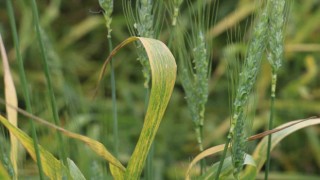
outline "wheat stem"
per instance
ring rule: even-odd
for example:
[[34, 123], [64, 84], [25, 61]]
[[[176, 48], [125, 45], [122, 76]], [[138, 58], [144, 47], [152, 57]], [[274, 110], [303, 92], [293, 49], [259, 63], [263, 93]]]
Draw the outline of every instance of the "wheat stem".
[[[48, 92], [50, 99], [52, 113], [55, 125], [60, 125], [59, 117], [54, 92], [52, 85], [52, 81], [51, 78], [49, 71], [48, 60], [47, 54], [45, 50], [45, 47], [42, 35], [41, 36], [42, 31], [39, 22], [39, 17], [38, 12], [37, 5], [35, 0], [32, 0], [31, 3], [32, 10], [34, 19], [34, 23], [36, 31], [37, 38], [40, 48], [44, 70], [44, 72], [47, 84]], [[64, 164], [68, 164], [65, 151], [64, 150], [64, 145], [62, 136], [60, 132], [57, 133], [60, 149], [59, 153], [62, 160], [63, 160]]]
[[[112, 108], [113, 120], [113, 148], [115, 157], [118, 157], [119, 151], [119, 145], [118, 124], [117, 103], [116, 87], [115, 74], [113, 59], [111, 59], [110, 64], [110, 78], [111, 88], [112, 104], [113, 110]], [[108, 42], [109, 53], [111, 53], [113, 49], [112, 38], [111, 34], [112, 30], [111, 28], [112, 18], [111, 16], [113, 12], [113, 0], [99, 0], [100, 7], [105, 11], [103, 13], [106, 24], [106, 27], [108, 32], [107, 36]]]
[[[268, 60], [271, 65], [272, 70], [271, 93], [270, 116], [268, 126], [268, 130], [272, 130], [273, 126], [274, 115], [275, 111], [274, 106], [276, 96], [276, 92], [277, 74], [279, 68], [281, 67], [284, 48], [283, 43], [283, 36], [284, 22], [285, 0], [271, 0], [267, 3], [270, 7], [269, 29], [268, 48], [269, 52], [268, 55]], [[269, 172], [270, 166], [270, 162], [271, 140], [272, 136], [271, 133], [268, 137], [267, 156], [266, 168], [265, 173], [265, 180], [267, 180]]]

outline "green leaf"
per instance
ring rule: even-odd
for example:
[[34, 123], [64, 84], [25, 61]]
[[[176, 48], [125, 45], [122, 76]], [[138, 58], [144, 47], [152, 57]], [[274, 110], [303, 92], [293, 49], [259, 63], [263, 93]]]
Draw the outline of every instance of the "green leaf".
[[[143, 126], [138, 142], [132, 155], [129, 161], [127, 169], [123, 178], [128, 179], [139, 179], [143, 169], [148, 152], [156, 134], [169, 101], [171, 96], [176, 78], [176, 66], [175, 59], [170, 51], [165, 44], [158, 40], [148, 38], [138, 37], [130, 37], [119, 45], [113, 50], [108, 58], [105, 62], [103, 66], [102, 71], [100, 75], [99, 82], [100, 82], [106, 69], [106, 65], [117, 52], [119, 50], [124, 46], [134, 41], [139, 40], [143, 46], [146, 51], [150, 64], [152, 79], [152, 86], [147, 110]], [[118, 179], [120, 177], [113, 177]]]
[[[271, 146], [271, 150], [283, 139], [289, 135], [303, 128], [315, 125], [320, 124], [320, 118], [315, 119], [299, 120], [290, 122], [278, 127], [278, 128], [275, 129], [280, 129], [283, 127], [289, 126], [289, 127], [286, 128], [273, 134], [272, 133], [272, 138], [271, 142], [272, 142]], [[243, 175], [241, 179], [255, 179], [256, 175], [260, 171], [266, 160], [267, 148], [267, 141], [268, 137], [266, 135], [258, 145], [255, 150], [253, 154], [253, 157], [256, 164], [256, 167], [254, 167], [248, 166], [245, 170]], [[289, 125], [291, 124], [295, 124], [291, 126], [290, 127]], [[301, 122], [299, 123], [296, 122]]]
[[[51, 179], [61, 179], [65, 176], [66, 172], [66, 167], [49, 152], [40, 146], [39, 146], [41, 162], [42, 162], [44, 173]], [[6, 119], [4, 117], [0, 115], [0, 121], [21, 143], [26, 149], [32, 158], [36, 161], [36, 156], [34, 148], [34, 143], [32, 139], [26, 134], [22, 131], [14, 126]]]
[[3, 180], [10, 180], [11, 179], [8, 173], [0, 161], [0, 179]]
[[86, 179], [82, 173], [76, 165], [71, 159], [67, 158], [68, 165], [71, 177], [75, 180], [86, 180]]

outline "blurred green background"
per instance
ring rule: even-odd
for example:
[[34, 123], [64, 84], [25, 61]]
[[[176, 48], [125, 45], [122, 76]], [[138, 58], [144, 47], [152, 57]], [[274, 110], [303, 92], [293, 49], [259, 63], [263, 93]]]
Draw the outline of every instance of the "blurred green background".
[[[49, 63], [61, 121], [66, 129], [89, 136], [102, 142], [107, 148], [112, 149], [112, 111], [110, 77], [108, 72], [97, 98], [92, 98], [102, 64], [108, 55], [107, 31], [98, 1], [72, 0], [46, 0], [37, 1], [46, 49], [49, 55]], [[320, 76], [319, 72], [320, 58], [320, 0], [292, 0], [286, 31], [284, 63], [278, 78], [275, 125], [279, 125], [288, 121], [320, 115]], [[186, 105], [183, 90], [178, 78], [173, 95], [155, 140], [155, 179], [181, 179], [189, 162], [198, 152], [192, 121]], [[133, 150], [143, 123], [145, 92], [140, 64], [136, 59], [135, 46], [129, 46], [124, 50], [120, 51], [115, 59], [120, 145], [120, 159], [125, 165]], [[229, 102], [226, 58], [227, 48], [227, 32], [235, 25], [241, 25], [251, 22], [252, 11], [248, 11], [241, 19], [217, 32], [210, 34], [213, 42], [213, 52], [212, 75], [210, 82], [210, 96], [206, 107], [204, 137], [204, 147], [206, 148], [223, 143], [229, 126]], [[24, 0], [13, 1], [21, 47], [35, 115], [53, 122], [41, 61], [39, 47], [36, 40], [30, 3]], [[283, 174], [294, 173], [320, 176], [320, 127], [312, 127], [298, 132], [285, 139], [272, 153], [272, 162], [271, 171]], [[105, 163], [81, 143], [66, 138], [66, 152], [75, 162], [86, 176], [98, 179], [106, 174]], [[264, 131], [269, 117], [270, 83], [271, 76], [269, 64], [264, 60], [258, 80], [256, 94], [256, 115], [252, 132], [256, 133]], [[0, 1], [0, 31], [4, 40], [18, 93], [20, 107], [25, 108], [18, 73], [18, 69], [5, 1]], [[116, 45], [130, 36], [124, 16], [121, 1], [115, 1], [112, 25], [113, 44]], [[216, 26], [233, 13], [252, 6], [254, 0], [224, 0], [219, 2]], [[56, 155], [58, 144], [54, 131], [37, 124], [39, 143]], [[25, 152], [21, 152], [20, 171], [22, 177], [31, 177], [37, 173], [35, 164]], [[165, 19], [160, 40], [167, 42], [171, 31], [168, 27], [170, 19]], [[31, 130], [25, 118], [20, 115], [19, 127], [30, 134]], [[184, 4], [181, 10], [182, 18], [187, 15], [188, 10]], [[8, 150], [3, 137], [0, 137], [4, 152]], [[0, 63], [1, 84], [3, 84], [3, 69]], [[250, 150], [254, 149], [255, 142], [249, 144]], [[4, 86], [0, 86], [0, 93], [4, 95]], [[216, 162], [217, 158], [211, 158], [208, 163]], [[3, 105], [0, 113], [5, 113]], [[242, 32], [246, 38], [249, 33]]]

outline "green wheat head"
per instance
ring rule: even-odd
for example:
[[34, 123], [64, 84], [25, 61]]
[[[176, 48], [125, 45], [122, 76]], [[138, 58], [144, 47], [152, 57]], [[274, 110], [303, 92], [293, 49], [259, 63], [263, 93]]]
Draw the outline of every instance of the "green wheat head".
[[262, 14], [258, 16], [259, 19], [253, 30], [253, 34], [252, 41], [249, 43], [246, 57], [245, 62], [239, 75], [239, 78], [234, 100], [232, 106], [233, 115], [232, 116], [231, 125], [228, 137], [231, 141], [232, 146], [231, 150], [232, 156], [232, 160], [234, 168], [234, 176], [238, 179], [243, 166], [246, 147], [246, 141], [247, 135], [245, 132], [245, 127], [251, 122], [247, 120], [246, 107], [248, 107], [248, 101], [249, 97], [253, 90], [259, 70], [263, 54], [265, 50], [266, 46], [267, 35], [268, 29], [268, 12], [266, 7], [262, 13]]
[[228, 137], [231, 141], [232, 145], [231, 151], [232, 155], [232, 160], [234, 168], [234, 174], [235, 178], [239, 179], [239, 174], [241, 171], [243, 166], [246, 147], [246, 139], [248, 136], [246, 127], [250, 127], [252, 125], [247, 125], [252, 122], [247, 118], [248, 116], [246, 110], [249, 104], [248, 100], [252, 92], [256, 82], [257, 74], [258, 74], [262, 58], [266, 50], [268, 49], [268, 59], [272, 67], [272, 72], [277, 72], [280, 67], [282, 62], [283, 46], [283, 28], [284, 20], [283, 16], [285, 4], [285, 0], [270, 0], [262, 10], [261, 8], [261, 13], [258, 17], [258, 20], [253, 29], [252, 41], [249, 43], [244, 65], [241, 70], [235, 92], [235, 95], [232, 106], [232, 116], [231, 125]]
[[[190, 15], [189, 19], [188, 21], [192, 22], [190, 29], [184, 31], [178, 28], [177, 29], [177, 37], [180, 35], [185, 34], [184, 37], [177, 38], [181, 42], [178, 46], [178, 57], [180, 60], [180, 77], [182, 85], [186, 94], [186, 98], [191, 117], [195, 125], [196, 136], [200, 151], [203, 151], [202, 142], [202, 129], [204, 124], [205, 112], [205, 106], [207, 102], [209, 93], [208, 88], [209, 78], [210, 74], [211, 54], [211, 43], [207, 39], [205, 35], [207, 31], [211, 24], [212, 25], [210, 17], [211, 13], [210, 4], [208, 6], [204, 6], [204, 1], [200, 1], [195, 5], [197, 9], [195, 15]], [[189, 4], [189, 11], [193, 11], [192, 6], [193, 5]], [[178, 6], [182, 1], [176, 1]]]
[[[157, 39], [160, 33], [162, 20], [161, 15], [163, 7], [162, 6], [162, 1], [144, 0], [137, 0], [135, 6], [135, 11], [131, 0], [123, 0], [125, 16], [127, 20], [130, 33], [134, 36], [137, 36]], [[142, 65], [143, 69], [142, 70], [145, 81], [144, 84], [145, 88], [149, 88], [150, 79], [151, 77], [150, 72], [151, 72], [149, 63], [145, 52], [141, 46], [141, 44], [138, 44], [138, 59]]]

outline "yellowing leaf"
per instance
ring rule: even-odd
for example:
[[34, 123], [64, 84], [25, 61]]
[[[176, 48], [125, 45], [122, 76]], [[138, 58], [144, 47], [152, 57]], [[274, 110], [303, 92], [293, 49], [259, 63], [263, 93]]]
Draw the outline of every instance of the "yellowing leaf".
[[[148, 106], [143, 126], [138, 142], [132, 155], [129, 161], [127, 169], [125, 174], [124, 179], [139, 179], [143, 169], [148, 152], [156, 134], [169, 101], [171, 96], [176, 78], [176, 65], [175, 60], [172, 54], [165, 44], [158, 40], [148, 38], [138, 37], [130, 37], [119, 45], [113, 50], [108, 58], [105, 62], [103, 66], [102, 71], [99, 78], [99, 82], [100, 82], [106, 69], [106, 65], [117, 52], [124, 46], [134, 41], [139, 40], [146, 51], [149, 61], [151, 69], [152, 81], [152, 86], [150, 94]], [[113, 178], [119, 178], [118, 176]]]
[[[76, 134], [54, 125], [25, 111], [20, 109], [15, 106], [2, 101], [0, 97], [0, 102], [6, 105], [24, 115], [32, 119], [53, 129], [60, 131], [67, 136], [81, 141], [88, 145], [95, 153], [108, 161], [110, 165], [111, 171], [115, 179], [139, 179], [149, 150], [159, 126], [172, 93], [176, 77], [176, 65], [175, 60], [169, 49], [160, 41], [154, 39], [135, 37], [130, 37], [118, 46], [115, 49], [110, 55], [103, 66], [99, 81], [101, 80], [106, 68], [106, 66], [109, 61], [116, 53], [120, 49], [127, 44], [136, 40], [140, 40], [148, 55], [150, 63], [152, 76], [152, 87], [147, 110], [141, 134], [133, 154], [129, 162], [127, 171], [124, 166], [99, 142], [82, 135]], [[22, 133], [24, 137], [23, 141], [26, 141], [26, 136], [23, 132], [16, 128], [14, 128], [2, 117], [1, 121], [9, 130], [21, 139]], [[45, 158], [44, 167], [47, 162]], [[44, 173], [48, 173], [47, 168]], [[40, 152], [44, 151], [42, 147]], [[29, 151], [32, 148], [28, 147]], [[32, 142], [29, 138], [28, 140]], [[42, 154], [41, 158], [43, 158]]]
[[[4, 73], [4, 78], [5, 96], [6, 102], [7, 102], [15, 106], [18, 104], [17, 99], [16, 90], [14, 84], [13, 79], [11, 75], [9, 64], [7, 56], [2, 38], [0, 33], [0, 46], [2, 58]], [[10, 153], [10, 157], [13, 167], [15, 175], [13, 179], [17, 179], [18, 169], [17, 163], [18, 147], [18, 142], [14, 135], [10, 132], [10, 140], [11, 144]], [[14, 109], [7, 107], [6, 106], [7, 117], [9, 122], [16, 127], [17, 127], [17, 111]]]
[[8, 173], [0, 161], [0, 179], [3, 180], [10, 180], [11, 179]]
[[97, 141], [82, 135], [74, 133], [50, 123], [47, 121], [33, 115], [23, 110], [11, 105], [12, 104], [5, 103], [0, 97], [0, 103], [6, 104], [8, 106], [16, 110], [20, 113], [32, 119], [33, 120], [38, 122], [52, 129], [53, 129], [57, 130], [61, 132], [65, 135], [71, 138], [81, 141], [86, 144], [87, 144], [89, 148], [95, 152], [98, 155], [102, 157], [115, 167], [119, 169], [117, 170], [123, 173], [124, 173], [125, 169], [125, 167], [120, 163], [118, 159], [117, 159], [105, 148], [103, 144]]
[[147, 110], [142, 130], [137, 144], [129, 162], [125, 176], [125, 179], [139, 179], [148, 153], [151, 145], [157, 132], [159, 126], [171, 96], [176, 78], [176, 65], [175, 60], [169, 49], [160, 41], [154, 39], [142, 38], [138, 38], [143, 45], [147, 53], [149, 60], [151, 68], [152, 82], [152, 86]]
[[[40, 146], [39, 147], [40, 153], [40, 157], [42, 162], [43, 168], [44, 173], [51, 179], [55, 180], [62, 179], [64, 175], [65, 177], [66, 171], [66, 169], [59, 160], [58, 160], [50, 153]], [[34, 143], [32, 139], [26, 134], [22, 131], [14, 126], [10, 123], [9, 123], [7, 119], [0, 115], [0, 122], [18, 139], [26, 149], [32, 158], [36, 161], [36, 156], [34, 148]]]
[[[303, 128], [315, 125], [320, 124], [320, 117], [315, 119], [299, 120], [290, 122], [283, 125], [277, 128], [277, 129], [281, 129], [283, 127], [290, 126], [286, 128], [273, 134], [272, 133], [272, 138], [271, 142], [272, 142], [271, 146], [271, 150], [282, 140], [289, 135]], [[255, 150], [253, 154], [253, 157], [256, 164], [256, 167], [248, 166], [245, 170], [244, 174], [241, 179], [255, 179], [256, 176], [264, 164], [266, 160], [267, 155], [266, 157], [267, 151], [266, 153], [267, 148], [268, 140], [267, 142], [268, 137], [266, 135], [258, 145]], [[291, 126], [290, 127], [291, 124], [295, 124]]]
[[204, 158], [215, 154], [219, 152], [224, 150], [225, 144], [220, 144], [222, 145], [218, 145], [205, 150], [196, 156], [189, 165], [189, 166], [186, 173], [186, 180], [189, 180], [190, 178], [190, 173], [194, 165]]

